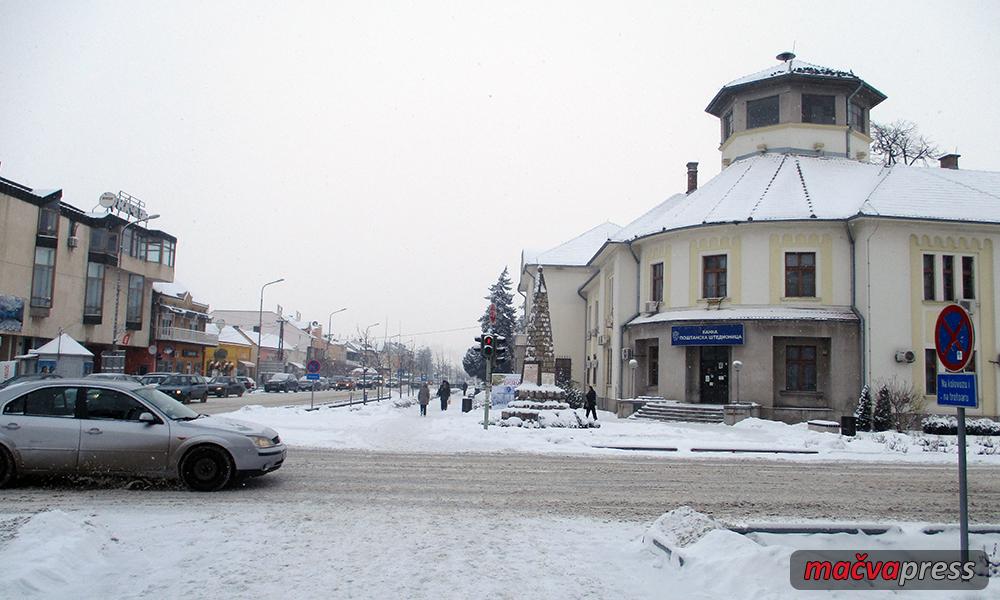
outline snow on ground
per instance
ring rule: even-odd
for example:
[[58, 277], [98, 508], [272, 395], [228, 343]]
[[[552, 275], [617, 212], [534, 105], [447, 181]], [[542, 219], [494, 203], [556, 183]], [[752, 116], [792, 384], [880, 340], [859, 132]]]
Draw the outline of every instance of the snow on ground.
[[[259, 506], [231, 512], [201, 511], [181, 506], [150, 510], [137, 507], [91, 508], [72, 511], [53, 510], [24, 516], [0, 512], [0, 597], [7, 598], [349, 598], [494, 598], [505, 599], [592, 598], [596, 599], [689, 598], [852, 598], [856, 593], [796, 592], [789, 585], [789, 557], [795, 549], [903, 549], [952, 547], [958, 543], [955, 530], [927, 537], [917, 524], [898, 525], [884, 535], [838, 534], [746, 536], [702, 524], [708, 519], [688, 509], [679, 520], [660, 518], [655, 525], [577, 518], [548, 518], [510, 512], [497, 515], [476, 511], [351, 509], [317, 512], [318, 505], [296, 504], [281, 507]], [[683, 565], [651, 543], [657, 537], [682, 543]], [[992, 585], [979, 594], [921, 592], [921, 598], [996, 598]], [[972, 548], [995, 548], [1000, 534], [972, 535]], [[868, 592], [882, 598], [893, 592]]]
[[[426, 417], [420, 417], [417, 404], [407, 405], [405, 393], [401, 401], [384, 401], [339, 408], [321, 408], [312, 412], [303, 407], [277, 407], [247, 406], [226, 416], [271, 426], [289, 445], [410, 452], [535, 452], [620, 454], [627, 451], [606, 448], [610, 446], [640, 448], [677, 448], [677, 452], [656, 452], [665, 457], [717, 456], [719, 451], [730, 457], [733, 449], [756, 452], [734, 455], [803, 461], [820, 460], [886, 461], [951, 464], [957, 462], [955, 436], [864, 432], [853, 438], [831, 433], [810, 431], [804, 423], [795, 425], [750, 418], [733, 426], [692, 423], [670, 423], [617, 418], [613, 413], [599, 411], [600, 429], [546, 428], [542, 429], [490, 426], [488, 430], [482, 429], [483, 409], [461, 413], [459, 395], [453, 396], [449, 410], [441, 412], [437, 398], [433, 398]], [[969, 436], [969, 464], [1000, 464], [1000, 438]], [[498, 408], [490, 411], [491, 420], [500, 417]], [[776, 454], [775, 450], [810, 454]]]

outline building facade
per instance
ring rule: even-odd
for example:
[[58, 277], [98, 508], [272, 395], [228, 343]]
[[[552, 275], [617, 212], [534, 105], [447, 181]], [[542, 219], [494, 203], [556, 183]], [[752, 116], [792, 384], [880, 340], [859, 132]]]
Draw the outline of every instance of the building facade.
[[37, 190], [0, 177], [0, 356], [0, 360], [8, 361], [66, 332], [94, 354], [94, 371], [102, 371], [102, 353], [117, 346], [133, 357], [146, 352], [150, 335], [152, 286], [155, 281], [172, 281], [176, 254], [176, 238], [164, 232], [147, 228], [133, 219], [120, 216], [110, 209], [105, 213], [87, 213], [63, 202], [61, 190]]

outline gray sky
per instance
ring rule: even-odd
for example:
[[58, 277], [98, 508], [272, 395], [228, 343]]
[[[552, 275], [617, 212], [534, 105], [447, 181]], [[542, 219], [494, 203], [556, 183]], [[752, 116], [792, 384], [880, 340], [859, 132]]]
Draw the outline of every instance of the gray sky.
[[[36, 188], [61, 187], [66, 201], [89, 210], [103, 191], [126, 190], [163, 215], [154, 225], [179, 237], [176, 277], [217, 309], [257, 308], [260, 284], [282, 276], [287, 282], [268, 288], [265, 306], [279, 304], [325, 324], [331, 310], [349, 308], [333, 318], [334, 333], [347, 334], [376, 321], [405, 334], [473, 326], [485, 307], [482, 297], [506, 264], [516, 273], [521, 247], [549, 248], [607, 219], [624, 224], [686, 185], [685, 162], [700, 161], [703, 182], [720, 171], [717, 121], [703, 110], [723, 83], [773, 65], [776, 53], [793, 47], [802, 60], [853, 71], [890, 97], [872, 113], [878, 122], [909, 118], [945, 149], [962, 153], [961, 168], [1000, 170], [1000, 159], [992, 144], [1000, 128], [1000, 115], [990, 104], [1000, 93], [994, 62], [1000, 55], [1000, 3], [990, 2], [642, 2], [100, 2], [0, 2], [0, 175]], [[416, 342], [445, 350], [457, 361], [474, 336], [472, 331], [420, 336]]]

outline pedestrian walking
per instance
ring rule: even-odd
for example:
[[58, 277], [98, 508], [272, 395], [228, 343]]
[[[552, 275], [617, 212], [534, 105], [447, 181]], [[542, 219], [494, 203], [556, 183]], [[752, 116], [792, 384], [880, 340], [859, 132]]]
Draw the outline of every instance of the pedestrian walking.
[[437, 392], [441, 402], [441, 410], [443, 411], [447, 410], [448, 401], [450, 397], [451, 392], [450, 385], [447, 380], [443, 380]]
[[466, 395], [468, 387], [468, 382], [464, 381], [463, 381], [461, 386], [463, 397]]
[[418, 400], [420, 407], [420, 414], [425, 417], [427, 413], [427, 407], [429, 403], [430, 394], [429, 393], [429, 389], [427, 383], [423, 382], [419, 390], [418, 395]]
[[592, 412], [594, 420], [597, 420], [596, 403], [597, 396], [593, 386], [588, 386], [585, 403], [586, 412], [585, 416], [589, 417]]

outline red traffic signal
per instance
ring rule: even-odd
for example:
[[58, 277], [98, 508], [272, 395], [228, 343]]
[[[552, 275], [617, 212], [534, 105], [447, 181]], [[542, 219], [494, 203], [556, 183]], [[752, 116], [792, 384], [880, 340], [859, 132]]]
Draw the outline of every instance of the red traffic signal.
[[487, 334], [482, 337], [483, 342], [482, 349], [482, 355], [488, 358], [492, 356], [494, 352], [495, 348], [494, 343], [494, 336], [491, 334]]

